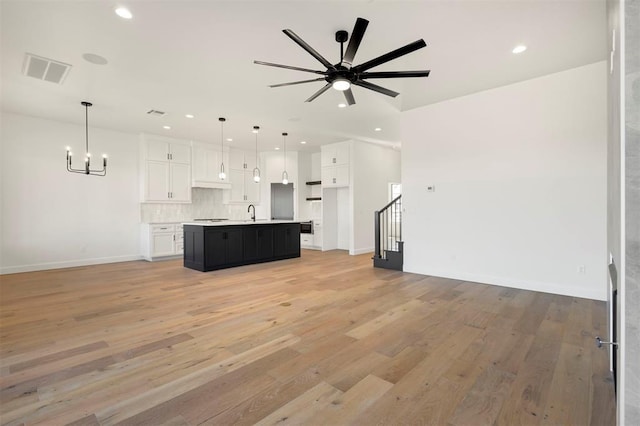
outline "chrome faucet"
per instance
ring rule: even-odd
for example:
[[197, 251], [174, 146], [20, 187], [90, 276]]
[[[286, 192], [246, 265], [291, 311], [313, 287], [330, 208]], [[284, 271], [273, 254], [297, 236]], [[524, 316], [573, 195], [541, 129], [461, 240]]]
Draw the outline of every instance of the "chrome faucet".
[[254, 223], [256, 221], [255, 210], [255, 206], [252, 204], [251, 203], [248, 207], [248, 208], [247, 212], [251, 212], [252, 207], [253, 209], [251, 217], [251, 219]]

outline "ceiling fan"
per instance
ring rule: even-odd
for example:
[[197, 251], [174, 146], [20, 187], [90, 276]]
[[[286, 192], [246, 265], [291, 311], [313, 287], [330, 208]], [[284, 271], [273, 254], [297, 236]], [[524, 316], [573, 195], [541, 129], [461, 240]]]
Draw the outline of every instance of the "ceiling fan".
[[[335, 40], [340, 43], [341, 56], [340, 63], [332, 64], [297, 35], [291, 29], [283, 29], [284, 33], [326, 67], [325, 71], [316, 70], [254, 60], [255, 64], [270, 66], [318, 74], [324, 76], [319, 78], [272, 85], [268, 87], [280, 87], [326, 80], [327, 84], [311, 96], [304, 102], [311, 102], [332, 87], [337, 90], [342, 91], [349, 106], [356, 103], [351, 89], [352, 85], [358, 86], [384, 94], [395, 98], [399, 93], [366, 81], [370, 79], [418, 77], [429, 77], [430, 70], [405, 71], [368, 72], [368, 70], [422, 48], [426, 46], [425, 41], [421, 39], [356, 66], [353, 66], [354, 57], [362, 40], [369, 21], [362, 18], [357, 18], [350, 40], [347, 31], [336, 31]], [[344, 50], [344, 43], [349, 39], [346, 52]]]

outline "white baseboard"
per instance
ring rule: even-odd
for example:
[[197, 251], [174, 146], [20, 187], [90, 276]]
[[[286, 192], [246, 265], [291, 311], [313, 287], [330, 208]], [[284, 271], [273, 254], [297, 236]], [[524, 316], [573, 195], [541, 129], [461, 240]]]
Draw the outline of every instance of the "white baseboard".
[[606, 293], [603, 295], [596, 291], [588, 289], [579, 289], [575, 287], [564, 287], [556, 283], [552, 283], [524, 280], [520, 280], [501, 277], [478, 275], [455, 271], [429, 270], [414, 271], [407, 269], [405, 264], [404, 272], [409, 272], [424, 275], [479, 283], [519, 289], [553, 294], [602, 301], [606, 301]]
[[374, 252], [374, 248], [372, 247], [368, 248], [355, 249], [352, 251], [350, 251], [350, 255], [359, 255], [368, 253], [372, 253]]
[[67, 261], [57, 262], [52, 262], [37, 264], [14, 266], [4, 267], [0, 267], [0, 275], [47, 270], [83, 266], [131, 261], [144, 259], [139, 255], [130, 255], [128, 256], [121, 256], [87, 259]]

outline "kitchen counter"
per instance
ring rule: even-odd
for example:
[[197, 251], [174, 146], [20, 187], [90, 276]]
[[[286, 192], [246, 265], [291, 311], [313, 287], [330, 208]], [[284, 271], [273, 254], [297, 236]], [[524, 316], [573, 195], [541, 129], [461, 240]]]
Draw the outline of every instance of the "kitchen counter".
[[202, 221], [186, 222], [182, 223], [183, 225], [204, 226], [225, 226], [248, 225], [257, 225], [280, 224], [289, 224], [300, 223], [300, 221], [286, 220], [275, 220], [257, 219], [256, 221], [248, 220], [234, 220], [212, 221]]
[[184, 267], [204, 272], [214, 270], [257, 263], [267, 262], [300, 257], [300, 221], [282, 220], [232, 221], [207, 221], [187, 222], [183, 223], [184, 235]]

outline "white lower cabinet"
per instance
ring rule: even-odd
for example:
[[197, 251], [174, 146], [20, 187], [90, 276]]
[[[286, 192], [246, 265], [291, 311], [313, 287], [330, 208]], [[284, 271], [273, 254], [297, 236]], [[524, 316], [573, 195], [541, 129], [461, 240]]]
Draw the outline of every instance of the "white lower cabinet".
[[181, 223], [167, 223], [163, 224], [142, 224], [141, 239], [142, 255], [145, 259], [150, 261], [165, 257], [180, 256], [183, 254], [184, 245], [183, 240], [183, 231]]
[[303, 234], [300, 234], [301, 243], [301, 247], [306, 248], [312, 248], [313, 246], [313, 234], [301, 233]]

